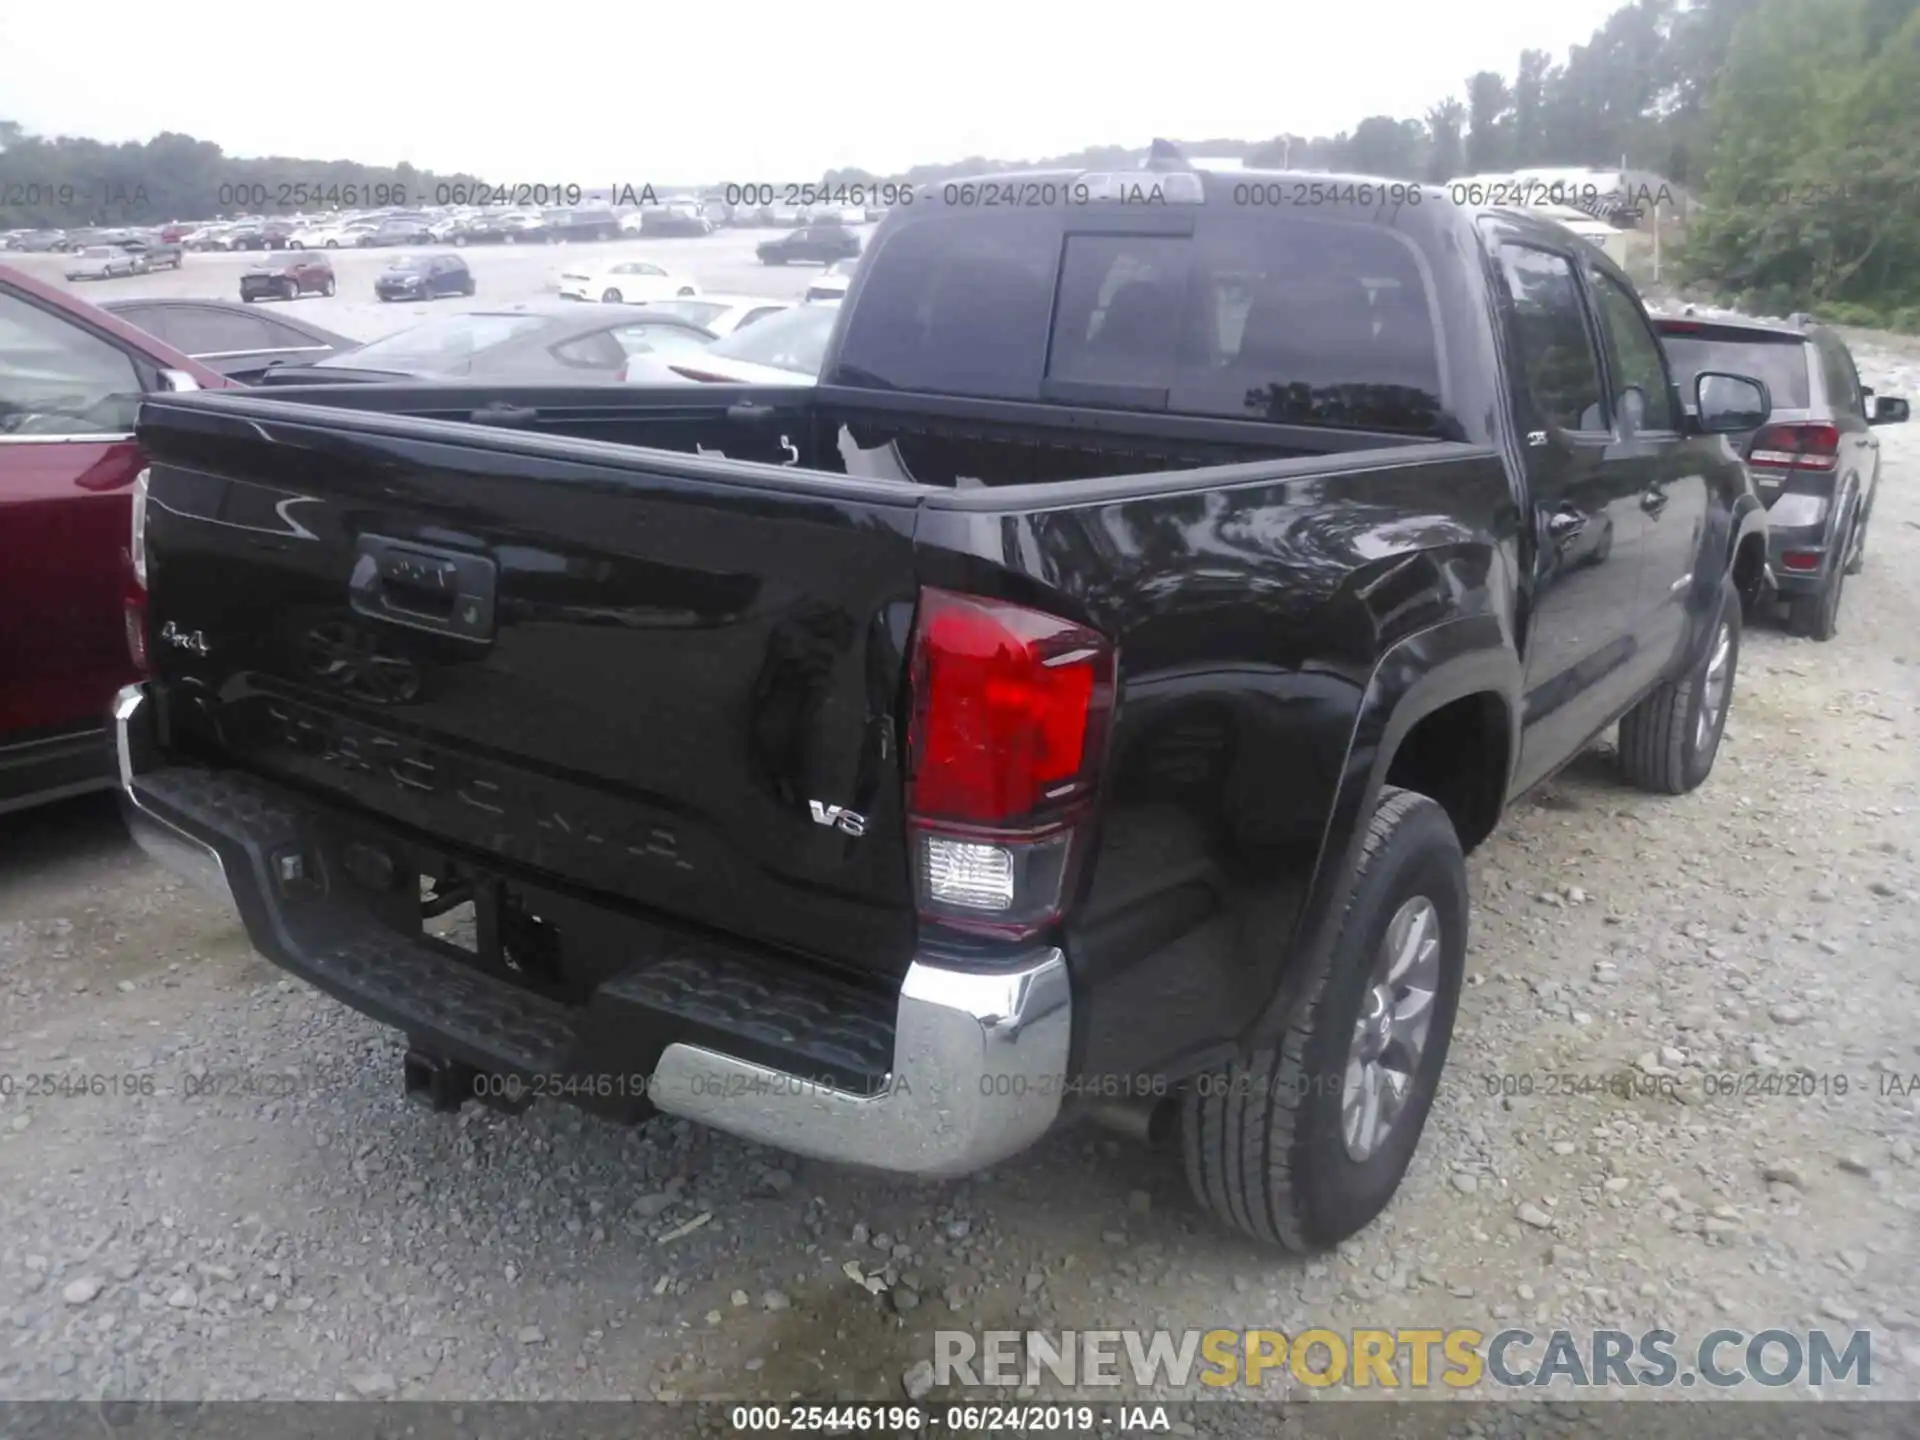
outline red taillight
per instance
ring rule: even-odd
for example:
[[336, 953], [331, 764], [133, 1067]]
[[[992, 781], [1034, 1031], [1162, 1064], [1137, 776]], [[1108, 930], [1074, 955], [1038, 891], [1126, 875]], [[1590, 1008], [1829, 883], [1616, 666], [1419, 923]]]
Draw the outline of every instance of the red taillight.
[[912, 811], [918, 818], [995, 826], [1027, 820], [1074, 801], [1089, 783], [1089, 737], [1098, 709], [1110, 704], [1111, 650], [1104, 638], [1070, 622], [1022, 607], [929, 589], [923, 592], [913, 658], [914, 698]]
[[1835, 426], [1817, 423], [1784, 423], [1764, 427], [1754, 437], [1748, 458], [1750, 464], [1761, 468], [1825, 470], [1833, 468], [1837, 461], [1839, 431]]
[[1800, 572], [1813, 572], [1819, 569], [1822, 559], [1820, 552], [1798, 551], [1788, 551], [1782, 555], [1781, 566], [1784, 570]]
[[1080, 850], [1074, 831], [1096, 789], [1114, 693], [1114, 650], [1107, 638], [1075, 622], [1017, 605], [928, 588], [922, 594], [911, 659], [912, 709], [909, 799], [922, 917], [944, 924], [1008, 935], [1029, 935], [1056, 919], [1070, 889]]

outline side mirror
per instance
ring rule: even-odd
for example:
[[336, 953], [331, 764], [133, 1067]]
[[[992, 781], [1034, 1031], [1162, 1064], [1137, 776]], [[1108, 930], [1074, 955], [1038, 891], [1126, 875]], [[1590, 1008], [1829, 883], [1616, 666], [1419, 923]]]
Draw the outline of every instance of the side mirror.
[[191, 374], [177, 369], [162, 369], [159, 374], [163, 389], [173, 392], [185, 392], [196, 391], [202, 388]]
[[1876, 425], [1907, 422], [1910, 414], [1909, 402], [1902, 398], [1886, 396], [1873, 396], [1869, 419], [1870, 424]]
[[1738, 433], [1756, 429], [1765, 423], [1771, 412], [1771, 399], [1766, 386], [1758, 380], [1725, 372], [1702, 372], [1695, 379], [1695, 405], [1699, 429], [1704, 433]]

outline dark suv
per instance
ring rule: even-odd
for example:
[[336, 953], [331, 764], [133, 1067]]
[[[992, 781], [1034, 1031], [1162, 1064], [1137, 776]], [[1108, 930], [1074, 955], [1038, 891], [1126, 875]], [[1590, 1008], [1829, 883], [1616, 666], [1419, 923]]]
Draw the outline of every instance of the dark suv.
[[380, 301], [429, 300], [446, 295], [473, 296], [476, 292], [472, 273], [463, 259], [452, 255], [428, 255], [397, 260], [376, 279], [375, 292]]
[[1877, 396], [1860, 382], [1850, 351], [1837, 333], [1800, 314], [1782, 322], [1684, 316], [1655, 317], [1683, 396], [1690, 394], [1695, 377], [1705, 370], [1756, 376], [1769, 387], [1773, 407], [1769, 422], [1758, 430], [1730, 437], [1745, 457], [1761, 498], [1769, 509], [1769, 559], [1779, 594], [1788, 602], [1793, 629], [1822, 642], [1834, 637], [1845, 578], [1861, 570], [1880, 469], [1879, 443], [1871, 428], [1908, 419], [1907, 400]]
[[839, 224], [816, 223], [760, 244], [755, 252], [763, 264], [784, 264], [797, 261], [829, 264], [838, 260], [858, 257], [861, 249], [859, 236]]
[[305, 294], [334, 295], [336, 288], [336, 277], [331, 263], [323, 253], [290, 250], [273, 259], [265, 259], [247, 268], [240, 278], [240, 296], [243, 301], [250, 302], [265, 298], [293, 300]]

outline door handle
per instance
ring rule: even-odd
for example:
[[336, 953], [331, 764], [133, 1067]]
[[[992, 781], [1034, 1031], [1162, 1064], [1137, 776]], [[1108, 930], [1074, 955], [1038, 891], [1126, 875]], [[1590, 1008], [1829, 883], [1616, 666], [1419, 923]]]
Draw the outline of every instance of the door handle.
[[1650, 515], [1657, 517], [1666, 509], [1669, 503], [1669, 498], [1661, 488], [1654, 486], [1643, 492], [1640, 501], [1641, 508]]
[[1584, 530], [1588, 522], [1584, 514], [1573, 511], [1559, 511], [1549, 516], [1546, 526], [1549, 538], [1557, 542], [1570, 539]]

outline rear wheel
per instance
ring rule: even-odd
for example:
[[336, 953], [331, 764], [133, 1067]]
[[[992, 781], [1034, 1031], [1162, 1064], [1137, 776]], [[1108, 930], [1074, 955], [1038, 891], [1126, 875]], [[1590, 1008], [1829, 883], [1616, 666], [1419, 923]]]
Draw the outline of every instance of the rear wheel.
[[332, 297], [336, 292], [336, 282], [333, 276], [328, 276], [323, 283], [321, 294], [326, 297]]
[[300, 297], [301, 289], [297, 281], [289, 280], [282, 286], [282, 298], [287, 301], [293, 301]]
[[1828, 642], [1836, 636], [1838, 615], [1847, 576], [1854, 571], [1852, 565], [1836, 565], [1819, 591], [1809, 594], [1792, 596], [1789, 605], [1789, 621], [1796, 633], [1819, 642]]
[[1701, 785], [1712, 769], [1731, 704], [1739, 652], [1742, 608], [1731, 574], [1723, 579], [1713, 629], [1704, 654], [1685, 676], [1661, 683], [1620, 720], [1619, 762], [1624, 777], [1636, 787], [1658, 793], [1683, 794]]
[[604, 290], [600, 298], [603, 303], [623, 303], [623, 294], [618, 288], [609, 288]]
[[683, 298], [695, 296], [696, 292], [694, 288], [690, 286], [685, 286], [678, 289], [677, 296]]
[[1865, 515], [1857, 522], [1853, 539], [1852, 550], [1846, 568], [1847, 575], [1856, 575], [1862, 572], [1865, 564], [1868, 529], [1870, 515]]
[[1190, 1082], [1182, 1102], [1181, 1125], [1187, 1175], [1194, 1194], [1218, 1219], [1256, 1239], [1302, 1253], [1330, 1248], [1368, 1225], [1390, 1201], [1411, 1162], [1444, 1066], [1464, 971], [1469, 909], [1464, 861], [1453, 824], [1435, 800], [1389, 787], [1375, 809], [1336, 938], [1311, 974], [1303, 975], [1278, 1044]]

